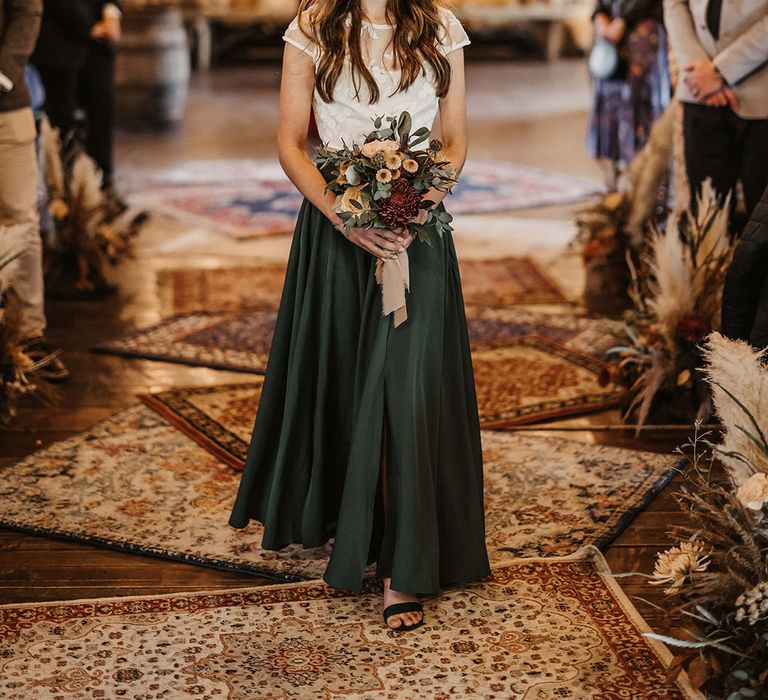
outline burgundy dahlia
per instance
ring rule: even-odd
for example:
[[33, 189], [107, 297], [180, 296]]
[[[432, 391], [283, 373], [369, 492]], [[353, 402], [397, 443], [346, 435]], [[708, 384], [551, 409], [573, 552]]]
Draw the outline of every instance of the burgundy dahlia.
[[418, 215], [422, 198], [409, 181], [401, 177], [392, 183], [391, 194], [388, 198], [381, 200], [379, 204], [379, 215], [382, 221], [390, 228], [395, 228], [406, 225], [409, 221]]
[[710, 324], [707, 320], [695, 315], [687, 315], [679, 320], [676, 331], [678, 338], [692, 344], [699, 344], [711, 333], [712, 329]]

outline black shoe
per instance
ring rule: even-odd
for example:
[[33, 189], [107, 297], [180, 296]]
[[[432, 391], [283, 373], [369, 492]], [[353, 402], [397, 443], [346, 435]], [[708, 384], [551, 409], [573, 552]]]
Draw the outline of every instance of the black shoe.
[[[393, 604], [384, 609], [383, 614], [385, 623], [388, 629], [397, 632], [407, 632], [416, 629], [424, 624], [424, 613], [423, 606], [418, 602], [408, 602]], [[422, 619], [417, 623], [410, 625], [406, 625], [402, 623], [399, 627], [389, 627], [388, 622], [389, 618], [399, 614], [407, 613], [408, 612], [418, 612], [422, 614]]]
[[65, 382], [69, 377], [69, 372], [61, 359], [61, 350], [51, 345], [44, 336], [37, 336], [27, 340], [23, 349], [26, 355], [36, 364], [40, 365], [36, 371], [37, 375], [46, 381], [54, 383]]

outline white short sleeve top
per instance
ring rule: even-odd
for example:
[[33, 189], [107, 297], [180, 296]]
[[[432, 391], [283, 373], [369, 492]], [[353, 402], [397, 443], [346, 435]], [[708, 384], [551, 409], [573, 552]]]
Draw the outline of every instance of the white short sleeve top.
[[[394, 26], [363, 22], [361, 43], [364, 59], [379, 88], [380, 98], [375, 104], [369, 104], [367, 86], [361, 81], [359, 98], [356, 93], [351, 74], [351, 65], [347, 60], [337, 83], [330, 103], [324, 102], [315, 90], [313, 104], [320, 138], [329, 147], [338, 147], [359, 143], [373, 128], [373, 120], [377, 117], [397, 116], [405, 110], [411, 114], [414, 130], [425, 126], [432, 129], [438, 109], [438, 98], [435, 91], [433, 73], [428, 64], [406, 91], [398, 92], [400, 73], [393, 65], [391, 42]], [[441, 9], [440, 43], [445, 55], [469, 45], [470, 41], [460, 21], [448, 9]], [[308, 19], [296, 17], [290, 24], [283, 37], [285, 41], [305, 53], [317, 64], [321, 56], [319, 48], [303, 30]]]

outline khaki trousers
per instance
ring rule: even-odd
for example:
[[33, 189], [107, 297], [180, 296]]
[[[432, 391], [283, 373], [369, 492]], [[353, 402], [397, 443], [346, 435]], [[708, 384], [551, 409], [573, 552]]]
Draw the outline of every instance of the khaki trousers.
[[21, 255], [0, 274], [16, 292], [22, 304], [24, 334], [29, 337], [40, 335], [44, 332], [46, 324], [44, 309], [44, 288], [42, 266], [42, 249], [37, 208], [37, 157], [35, 144], [36, 132], [33, 115], [29, 108], [7, 112], [0, 112], [0, 258], [21, 251]]

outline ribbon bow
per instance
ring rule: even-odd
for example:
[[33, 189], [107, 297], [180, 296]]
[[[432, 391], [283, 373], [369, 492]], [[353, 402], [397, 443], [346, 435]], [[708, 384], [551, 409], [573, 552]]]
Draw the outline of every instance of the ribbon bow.
[[382, 312], [384, 316], [394, 313], [394, 326], [398, 328], [407, 318], [407, 312], [405, 292], [409, 290], [410, 281], [408, 256], [407, 251], [399, 254], [396, 258], [386, 260], [378, 259], [376, 266], [376, 280], [382, 290]]

